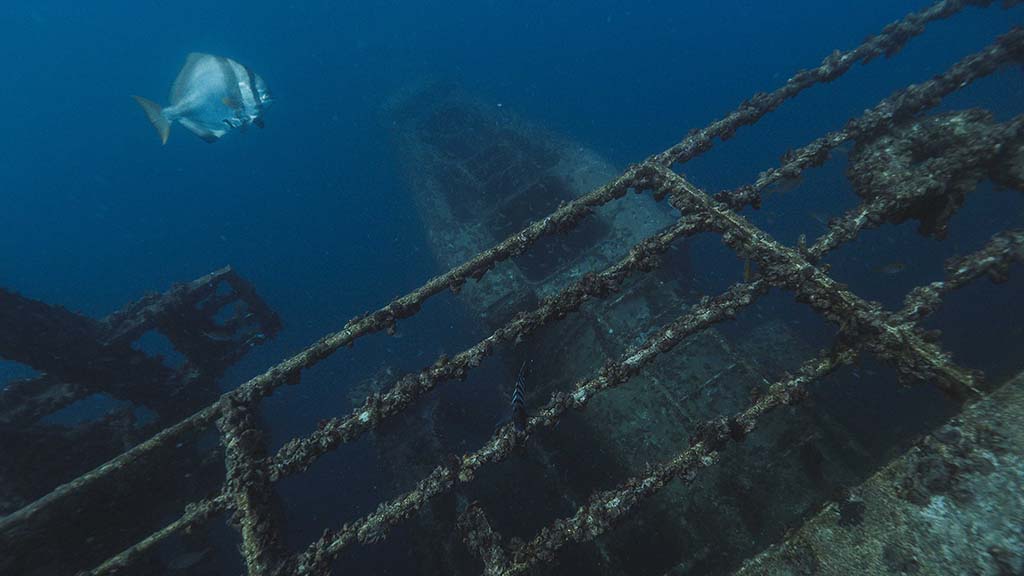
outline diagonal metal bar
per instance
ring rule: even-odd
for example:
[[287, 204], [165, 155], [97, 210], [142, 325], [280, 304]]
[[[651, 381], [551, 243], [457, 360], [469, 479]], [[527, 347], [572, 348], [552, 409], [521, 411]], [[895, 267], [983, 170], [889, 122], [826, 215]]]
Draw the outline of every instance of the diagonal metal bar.
[[273, 458], [271, 465], [273, 479], [305, 470], [320, 456], [342, 444], [353, 440], [366, 431], [376, 427], [384, 420], [402, 411], [417, 398], [452, 378], [464, 378], [468, 370], [476, 367], [502, 343], [518, 340], [550, 322], [578, 309], [587, 301], [617, 292], [623, 281], [636, 272], [648, 272], [658, 266], [657, 257], [679, 238], [691, 235], [701, 230], [696, 219], [684, 218], [675, 224], [635, 245], [626, 256], [599, 272], [587, 274], [555, 295], [546, 299], [533, 311], [521, 313], [478, 343], [448, 359], [443, 356], [432, 366], [415, 375], [406, 375], [384, 394], [374, 395], [347, 417], [329, 419], [310, 435], [287, 442]]
[[[345, 549], [354, 543], [373, 542], [383, 538], [389, 529], [411, 515], [433, 497], [451, 490], [457, 480], [464, 483], [472, 481], [477, 471], [486, 464], [501, 461], [508, 457], [523, 438], [510, 426], [505, 426], [478, 450], [437, 468], [410, 491], [380, 505], [375, 512], [335, 530], [328, 530], [315, 542], [293, 560], [286, 574], [327, 574], [332, 561]], [[650, 338], [641, 346], [606, 364], [595, 377], [579, 382], [571, 394], [560, 392], [553, 394], [549, 402], [530, 419], [526, 428], [527, 437], [541, 428], [553, 426], [569, 408], [581, 409], [596, 395], [625, 382], [661, 354], [670, 350], [687, 337], [735, 315], [739, 309], [750, 304], [767, 289], [768, 283], [762, 279], [748, 284], [738, 284], [717, 298], [707, 298]]]
[[[653, 467], [648, 473], [628, 480], [615, 489], [596, 493], [569, 518], [560, 519], [541, 529], [538, 535], [522, 547], [501, 555], [491, 552], [492, 562], [487, 571], [488, 576], [511, 576], [524, 573], [537, 564], [553, 560], [556, 552], [569, 543], [590, 541], [604, 533], [619, 519], [626, 515], [640, 502], [656, 493], [674, 478], [691, 483], [697, 476], [698, 471], [716, 463], [720, 452], [728, 443], [741, 440], [754, 429], [759, 418], [774, 408], [799, 401], [806, 393], [807, 386], [835, 370], [838, 366], [853, 361], [857, 353], [847, 348], [840, 351], [827, 351], [803, 365], [796, 376], [772, 384], [766, 393], [746, 409], [730, 417], [706, 421], [691, 440], [691, 445], [673, 458]], [[494, 565], [499, 557], [511, 555], [511, 561], [504, 566]], [[492, 533], [491, 539], [498, 537]]]
[[[892, 95], [861, 117], [850, 121], [843, 131], [830, 134], [801, 149], [782, 168], [766, 171], [753, 185], [715, 196], [729, 199], [726, 203], [735, 208], [750, 202], [749, 197], [781, 178], [783, 174], [794, 175], [812, 164], [813, 159], [820, 158], [829, 149], [848, 139], [859, 137], [880, 129], [896, 118], [914, 114], [927, 107], [936, 105], [942, 97], [995, 70], [1001, 65], [1020, 57], [1024, 48], [1024, 30], [1015, 29], [984, 50], [961, 60], [944, 73], [925, 83], [911, 86]], [[415, 397], [433, 388], [441, 380], [464, 374], [465, 369], [472, 367], [500, 341], [525, 335], [512, 322], [472, 348], [413, 377], [405, 377], [389, 392], [382, 397], [370, 397], [362, 407], [346, 418], [334, 418], [324, 423], [318, 431], [306, 438], [290, 442], [275, 456], [274, 471], [275, 477], [294, 468], [306, 469], [315, 455], [355, 438], [382, 418], [398, 412]], [[555, 301], [523, 318], [523, 326], [533, 326], [565, 312], [569, 308], [549, 309], [550, 305], [573, 295], [564, 291]], [[597, 275], [599, 279], [617, 276], [628, 261]], [[888, 203], [870, 207], [869, 213], [874, 214], [891, 209]], [[635, 177], [635, 168], [626, 173]]]
[[139, 561], [158, 544], [169, 537], [181, 532], [186, 533], [190, 530], [202, 525], [230, 509], [233, 504], [231, 497], [226, 491], [216, 497], [189, 505], [182, 516], [131, 547], [106, 560], [102, 564], [91, 570], [80, 572], [80, 576], [99, 574], [114, 574], [123, 573]]
[[714, 200], [683, 177], [668, 169], [658, 166], [649, 166], [649, 187], [671, 196], [670, 202], [684, 214], [695, 213], [707, 218], [708, 226], [722, 233], [724, 242], [741, 255], [757, 260], [762, 272], [773, 284], [785, 286], [797, 292], [797, 299], [808, 303], [828, 319], [840, 326], [842, 338], [866, 343], [872, 351], [894, 362], [902, 374], [921, 380], [935, 379], [938, 386], [948, 393], [960, 397], [977, 395], [978, 374], [955, 365], [946, 353], [921, 337], [912, 323], [900, 322], [898, 318], [885, 312], [879, 305], [862, 300], [809, 262], [796, 250], [782, 245], [726, 206]]
[[[830, 373], [841, 365], [853, 362], [858, 354], [852, 346], [841, 344], [837, 349], [821, 353], [814, 359], [805, 363], [797, 375], [771, 385], [766, 396], [761, 397], [746, 409], [730, 417], [706, 421], [691, 440], [691, 446], [672, 459], [655, 466], [642, 476], [631, 478], [612, 490], [597, 492], [569, 518], [557, 520], [541, 530], [537, 536], [523, 546], [507, 551], [501, 544], [501, 536], [490, 527], [480, 510], [467, 520], [468, 533], [464, 537], [472, 552], [484, 559], [486, 576], [510, 576], [523, 573], [537, 564], [553, 560], [556, 552], [569, 543], [590, 541], [605, 533], [641, 501], [653, 495], [674, 478], [692, 483], [699, 469], [713, 465], [727, 443], [740, 441], [753, 431], [759, 418], [776, 407], [798, 401], [806, 394], [806, 387]], [[944, 294], [986, 274], [994, 275], [996, 280], [1003, 280], [1009, 264], [1024, 261], [1024, 231], [1012, 230], [996, 234], [982, 250], [947, 262], [947, 280], [911, 291], [906, 307], [899, 315], [920, 318], [935, 310], [936, 306], [921, 308], [914, 304], [913, 292], [930, 288], [938, 294]]]
[[[692, 133], [683, 141], [652, 158], [653, 162], [669, 168], [673, 163], [684, 163], [710, 148], [714, 138], [729, 139], [737, 128], [755, 123], [766, 114], [778, 108], [783, 102], [815, 84], [831, 82], [844, 74], [856, 63], [867, 63], [879, 56], [891, 56], [900, 51], [909, 39], [922, 33], [928, 23], [952, 16], [969, 4], [985, 8], [992, 4], [992, 0], [978, 0], [972, 1], [950, 0], [937, 2], [924, 10], [909, 14], [899, 21], [888, 24], [881, 33], [869, 37], [856, 48], [844, 52], [837, 50], [823, 60], [816, 69], [801, 71], [789, 78], [783, 86], [770, 93], [758, 93], [746, 101], [735, 111], [705, 128]], [[1004, 1], [1004, 6], [1008, 7], [1010, 3]]]
[[434, 278], [419, 288], [376, 311], [350, 320], [343, 329], [323, 337], [316, 343], [220, 397], [217, 401], [162, 431], [100, 466], [57, 488], [45, 496], [0, 520], [0, 538], [13, 538], [18, 526], [42, 515], [48, 510], [87, 489], [99, 481], [130, 466], [146, 454], [178, 440], [187, 434], [206, 428], [221, 416], [224, 406], [230, 402], [252, 403], [271, 393], [285, 383], [298, 384], [302, 370], [313, 366], [343, 347], [368, 334], [393, 329], [396, 321], [413, 316], [426, 299], [449, 288], [457, 289], [470, 277], [479, 278], [497, 263], [522, 252], [541, 237], [570, 229], [594, 207], [626, 194], [631, 174], [627, 174], [577, 200], [560, 208], [554, 213], [459, 266]]
[[996, 282], [1006, 281], [1010, 265], [1014, 263], [1024, 263], [1024, 229], [1014, 229], [995, 234], [983, 248], [976, 252], [963, 257], [950, 259], [946, 264], [946, 279], [915, 288], [906, 296], [904, 308], [899, 314], [901, 320], [907, 322], [917, 321], [939, 308], [945, 295], [976, 279], [986, 275]]
[[[1013, 28], [984, 49], [963, 58], [941, 74], [921, 83], [908, 86], [895, 92], [861, 115], [848, 121], [843, 129], [831, 132], [798, 149], [785, 153], [781, 166], [762, 172], [754, 183], [716, 194], [714, 198], [738, 211], [748, 205], [760, 206], [762, 191], [783, 180], [799, 176], [805, 169], [821, 165], [828, 159], [830, 151], [846, 142], [863, 138], [884, 131], [892, 125], [940, 104], [943, 98], [994, 72], [1004, 65], [1024, 60], [1024, 29]], [[813, 253], [819, 257], [841, 239], [837, 237]], [[989, 148], [989, 154], [995, 153]]]
[[[382, 537], [389, 524], [381, 522], [382, 517], [396, 523], [416, 509], [432, 496], [451, 488], [451, 484], [444, 480], [449, 476], [441, 468], [421, 482], [416, 490], [382, 507], [378, 511], [391, 511], [390, 515], [376, 518], [376, 523], [370, 519], [344, 526], [343, 530], [352, 533], [357, 541], [370, 541]], [[989, 270], [998, 270], [1015, 257], [1019, 258], [1020, 239], [1016, 233], [1006, 233], [1005, 238], [1000, 235], [982, 255], [972, 255], [964, 260], [983, 262], [972, 268], [973, 273], [960, 272], [961, 275], [975, 277]], [[503, 459], [516, 443], [515, 436], [497, 435], [485, 449], [463, 459], [471, 466], [458, 469], [463, 481], [471, 480], [475, 469], [487, 462]], [[613, 381], [602, 383], [599, 379], [584, 386], [573, 397], [573, 401], [585, 404], [592, 394], [608, 386], [618, 385]], [[699, 309], [709, 305], [723, 314], [712, 320], [711, 324], [735, 313], [735, 309], [719, 308], [720, 302], [708, 300], [701, 304]], [[537, 419], [545, 419], [544, 425], [549, 425], [556, 421], [560, 412], [552, 412], [550, 403]], [[692, 318], [701, 316], [706, 313], [697, 310]], [[488, 459], [489, 453], [494, 459]], [[967, 281], [963, 279], [958, 285]], [[696, 331], [703, 329], [697, 326]], [[352, 542], [347, 542], [343, 548]]]
[[[817, 240], [806, 252], [806, 257], [813, 263], [841, 244], [850, 240], [863, 230], [877, 227], [886, 221], [886, 215], [899, 214], [911, 206], [927, 199], [938, 200], [949, 193], [943, 183], [952, 180], [952, 176], [963, 173], [968, 169], [985, 163], [1012, 142], [1019, 141], [1024, 133], [1024, 115], [1020, 115], [992, 130], [986, 137], [957, 150], [948, 151], [944, 156], [922, 161], [922, 171], [934, 176], [931, 186], [923, 186], [913, 181], [898, 185], [885, 193], [855, 207], [830, 223], [828, 231]], [[1016, 30], [1019, 41], [1024, 49], [1024, 30]]]
[[[368, 398], [363, 407], [352, 412], [348, 417], [331, 419], [309, 436], [290, 441], [267, 461], [267, 481], [272, 483], [286, 476], [305, 470], [322, 455], [378, 426], [389, 417], [398, 413], [420, 396], [440, 384], [453, 378], [463, 378], [470, 369], [479, 365], [483, 358], [493, 353], [494, 346], [527, 335], [538, 328], [577, 309], [585, 302], [594, 298], [603, 298], [617, 290], [620, 284], [635, 272], [652, 270], [658, 264], [657, 257], [679, 238], [700, 231], [695, 220], [684, 218], [675, 224], [635, 245], [624, 258], [599, 272], [586, 275], [557, 294], [545, 300], [533, 311], [521, 314], [473, 346], [450, 359], [443, 357], [416, 376], [409, 375], [401, 379], [388, 392]], [[164, 530], [160, 539], [146, 539], [118, 556], [135, 558], [174, 532]], [[225, 486], [218, 496], [194, 503], [198, 509], [208, 509], [213, 502], [231, 498], [232, 491]], [[106, 564], [92, 573], [105, 574], [108, 569]], [[109, 567], [121, 566], [116, 562]]]

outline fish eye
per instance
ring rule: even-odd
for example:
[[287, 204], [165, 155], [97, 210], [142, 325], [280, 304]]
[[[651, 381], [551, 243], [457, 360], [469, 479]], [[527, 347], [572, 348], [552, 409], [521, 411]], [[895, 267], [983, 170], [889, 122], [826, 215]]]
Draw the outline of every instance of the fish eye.
[[255, 87], [260, 99], [261, 103], [264, 103], [272, 101], [273, 97], [271, 92], [268, 88], [266, 84], [261, 77], [257, 76], [255, 80]]

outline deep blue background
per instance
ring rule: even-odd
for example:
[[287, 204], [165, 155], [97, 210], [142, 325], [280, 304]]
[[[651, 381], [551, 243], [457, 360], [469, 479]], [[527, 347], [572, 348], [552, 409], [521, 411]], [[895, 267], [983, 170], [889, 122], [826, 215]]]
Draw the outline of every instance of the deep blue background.
[[[0, 9], [0, 49], [4, 55], [0, 149], [0, 285], [98, 317], [144, 294], [231, 264], [250, 280], [284, 319], [286, 330], [233, 373], [230, 385], [341, 326], [347, 319], [416, 287], [436, 271], [407, 191], [398, 182], [382, 106], [396, 91], [433, 79], [456, 80], [469, 91], [591, 146], [619, 165], [641, 159], [728, 112], [753, 92], [775, 88], [797, 69], [814, 66], [834, 48], [851, 48], [887, 23], [929, 2], [714, 1], [466, 2], [72, 2], [6, 2]], [[815, 88], [686, 168], [687, 175], [711, 191], [746, 183], [789, 148], [811, 140], [910, 81], [927, 79], [1021, 20], [1021, 10], [975, 9], [932, 27], [894, 59], [857, 68], [833, 85]], [[211, 146], [176, 125], [165, 148], [128, 95], [138, 94], [164, 103], [172, 80], [190, 50], [232, 56], [262, 75], [277, 98], [263, 129], [234, 134]], [[469, 335], [456, 305], [446, 298], [430, 306], [402, 341], [373, 340], [333, 363], [285, 401], [275, 429], [275, 441], [312, 425], [306, 415], [330, 415], [340, 410], [315, 401], [395, 352], [420, 354], [407, 364], [421, 365]], [[835, 186], [844, 166], [834, 163], [756, 218], [788, 242], [800, 231], [820, 232], [809, 213], [832, 214], [855, 199]], [[837, 266], [836, 274], [870, 296], [896, 306], [906, 287], [939, 277], [941, 257], [951, 251], [915, 237], [909, 224], [897, 233], [919, 257], [897, 281], [871, 271], [890, 257], [876, 245], [877, 262]], [[1024, 95], [1019, 69], [996, 75], [950, 100], [953, 106], [985, 104], [1003, 117], [1019, 112]], [[1004, 194], [999, 201], [976, 204], [972, 222], [1021, 222], [1019, 194]], [[985, 230], [957, 247], [975, 248], [991, 230]], [[735, 262], [726, 262], [721, 273], [735, 280]], [[709, 286], [719, 271], [708, 270]]]
[[[421, 233], [407, 197], [396, 182], [380, 105], [397, 89], [424, 79], [451, 78], [525, 116], [573, 136], [620, 163], [637, 160], [726, 112], [751, 93], [775, 87], [797, 68], [813, 66], [833, 47], [850, 47], [889, 21], [928, 3], [872, 0], [824, 8], [820, 2], [693, 2], [688, 9], [676, 2], [504, 3], [307, 3], [206, 2], [169, 5], [155, 2], [14, 2], [0, 8], [0, 46], [4, 52], [3, 138], [0, 150], [0, 283], [93, 314], [106, 313], [141, 294], [231, 263], [252, 279], [286, 318], [292, 333], [318, 334], [351, 314], [419, 283], [433, 268], [420, 251]], [[786, 147], [809, 140], [910, 79], [925, 79], [1009, 26], [1007, 11], [969, 9], [952, 23], [940, 23], [891, 63], [861, 68], [831, 87], [814, 90], [701, 163], [698, 181], [709, 188], [742, 183], [773, 162]], [[163, 102], [186, 53], [191, 50], [231, 55], [265, 77], [278, 100], [267, 116], [267, 128], [207, 146], [177, 125], [164, 149], [129, 96], [136, 93]], [[1020, 90], [1019, 77], [1007, 81]]]

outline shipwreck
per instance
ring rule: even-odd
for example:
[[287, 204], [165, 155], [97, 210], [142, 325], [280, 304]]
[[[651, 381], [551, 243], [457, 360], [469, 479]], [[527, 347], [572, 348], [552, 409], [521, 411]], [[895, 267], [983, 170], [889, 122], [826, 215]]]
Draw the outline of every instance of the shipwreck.
[[[9, 384], [0, 398], [0, 431], [57, 451], [87, 440], [91, 447], [55, 473], [26, 458], [0, 471], [0, 571], [27, 574], [74, 573], [93, 575], [182, 572], [170, 554], [224, 517], [234, 529], [241, 561], [250, 576], [324, 575], [352, 567], [349, 550], [381, 543], [400, 525], [416, 565], [424, 574], [772, 574], [925, 573], [1019, 573], [1024, 567], [1024, 402], [1024, 356], [1007, 353], [994, 366], [961, 364], [927, 321], [981, 281], [1019, 290], [1024, 228], [993, 230], [985, 242], [946, 261], [940, 279], [912, 288], [897, 308], [874, 303], [835, 278], [828, 258], [867, 233], [910, 222], [929, 240], [947, 235], [950, 222], [981, 185], [1024, 192], [1024, 116], [1000, 120], [990, 110], [935, 110], [946, 97], [995, 71], [1024, 63], [1024, 30], [1015, 27], [925, 82], [905, 86], [837, 129], [790, 151], [746, 186], [710, 191], [681, 173], [687, 162], [760, 120], [805, 90], [837, 79], [854, 66], [893, 55], [932, 23], [967, 10], [997, 10], [988, 2], [943, 0], [893, 23], [850, 50], [831, 52], [816, 68], [798, 71], [773, 92], [754, 94], [734, 111], [647, 159], [618, 170], [593, 151], [443, 83], [411, 90], [386, 105], [396, 156], [442, 272], [413, 291], [358, 317], [235, 389], [219, 395], [211, 385], [227, 365], [280, 329], [280, 322], [243, 279], [226, 269], [97, 322], [9, 292], [0, 292], [0, 316], [32, 331], [0, 332], [0, 355], [42, 370], [45, 376]], [[302, 372], [372, 333], [395, 333], [428, 299], [452, 291], [482, 332], [473, 345], [441, 355], [415, 373], [384, 368], [370, 380], [346, 384], [356, 406], [269, 452], [259, 415], [263, 398], [302, 387]], [[287, 545], [276, 486], [342, 446], [369, 436], [395, 494], [367, 514], [324, 526], [321, 536], [297, 548]], [[439, 400], [440, 389], [490, 369], [510, 395], [513, 376], [526, 361], [531, 371], [525, 427], [502, 423], [469, 450], [455, 450], [434, 433], [458, 412]], [[788, 244], [772, 236], [752, 216], [779, 198], [772, 191], [832, 159], [844, 147], [852, 207]], [[156, 414], [142, 425], [127, 410], [84, 428], [49, 430], [42, 417], [99, 390]], [[735, 258], [735, 276], [720, 293], [702, 294], [693, 279], [703, 262], [697, 239], [715, 237]], [[188, 360], [177, 369], [132, 350], [128, 342], [155, 328]], [[826, 328], [812, 332], [772, 311], [782, 301]], [[168, 490], [155, 510], [148, 472], [161, 465]], [[198, 553], [188, 558], [189, 571], [212, 570], [212, 561]], [[46, 351], [59, 347], [73, 352], [57, 362]]]

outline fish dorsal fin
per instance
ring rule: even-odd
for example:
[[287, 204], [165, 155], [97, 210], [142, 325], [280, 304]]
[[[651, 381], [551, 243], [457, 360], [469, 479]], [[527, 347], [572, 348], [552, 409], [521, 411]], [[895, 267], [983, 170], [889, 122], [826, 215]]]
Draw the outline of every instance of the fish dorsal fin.
[[170, 101], [171, 105], [176, 104], [183, 96], [190, 78], [193, 74], [194, 69], [199, 62], [206, 58], [211, 57], [209, 54], [194, 52], [187, 54], [186, 60], [184, 64], [172, 86], [170, 97]]

